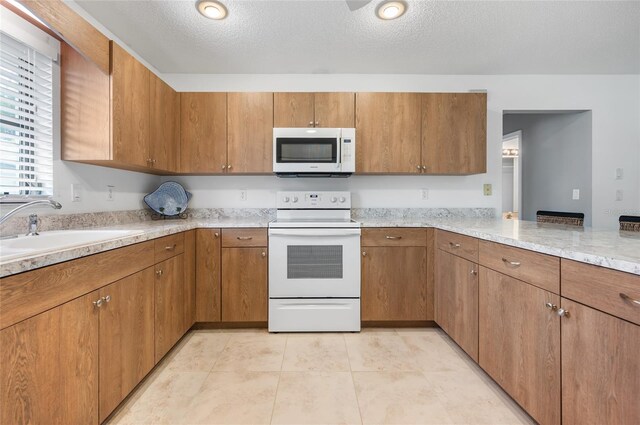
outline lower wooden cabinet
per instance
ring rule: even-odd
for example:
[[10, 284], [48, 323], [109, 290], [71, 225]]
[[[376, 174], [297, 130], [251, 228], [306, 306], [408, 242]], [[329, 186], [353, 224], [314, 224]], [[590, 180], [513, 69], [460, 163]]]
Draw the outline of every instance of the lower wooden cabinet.
[[23, 321], [0, 331], [0, 424], [98, 424], [98, 336], [99, 318], [98, 310], [92, 303], [100, 297], [97, 290]]
[[541, 425], [556, 425], [560, 423], [561, 416], [560, 359], [560, 317], [556, 314], [554, 306], [560, 306], [560, 296], [524, 282], [481, 266], [479, 278], [479, 365], [499, 384]]
[[220, 284], [221, 276], [221, 229], [196, 229], [196, 265], [195, 308], [195, 322], [221, 322], [221, 288]]
[[267, 321], [268, 311], [268, 292], [267, 281], [268, 277], [267, 270], [268, 265], [267, 248], [263, 247], [222, 248], [222, 320], [226, 322], [262, 322]]
[[640, 360], [640, 326], [599, 311], [562, 297], [561, 307], [568, 312], [562, 319], [561, 334], [562, 366], [562, 424], [596, 425], [603, 424], [640, 424]]
[[438, 325], [471, 357], [476, 361], [478, 360], [478, 265], [470, 261], [438, 249], [436, 253], [435, 302], [435, 318]]
[[[154, 366], [154, 268], [150, 267], [102, 288], [100, 292], [99, 323], [99, 413], [100, 422], [104, 421], [109, 415]], [[76, 346], [74, 350], [83, 351], [83, 346]]]
[[155, 266], [155, 283], [154, 287], [155, 309], [155, 360], [156, 364], [164, 356], [183, 335], [185, 330], [185, 291], [184, 268], [184, 254], [180, 254], [162, 262]]
[[361, 315], [363, 321], [427, 321], [427, 248], [423, 246], [419, 247], [362, 247], [362, 264]]
[[184, 312], [184, 326], [183, 331], [186, 332], [190, 329], [195, 322], [195, 298], [196, 260], [196, 230], [191, 230], [184, 233], [184, 301], [185, 305]]

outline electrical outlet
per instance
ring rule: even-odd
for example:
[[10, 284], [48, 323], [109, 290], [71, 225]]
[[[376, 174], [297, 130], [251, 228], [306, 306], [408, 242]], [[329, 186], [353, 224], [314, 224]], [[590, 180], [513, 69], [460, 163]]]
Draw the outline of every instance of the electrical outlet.
[[616, 180], [622, 180], [624, 172], [623, 173], [623, 168], [617, 168], [616, 170], [615, 177], [616, 175]]
[[71, 186], [71, 201], [74, 202], [78, 202], [82, 201], [83, 195], [83, 186], [77, 183], [72, 183]]
[[114, 186], [110, 185], [108, 185], [107, 188], [107, 201], [114, 201]]
[[483, 190], [484, 196], [492, 196], [492, 184], [484, 184], [483, 186]]
[[247, 189], [242, 189], [240, 192], [240, 200], [243, 201], [247, 201], [248, 196]]
[[427, 189], [421, 189], [421, 199], [424, 200], [428, 200], [429, 198], [429, 190]]
[[616, 191], [616, 201], [623, 201], [623, 190], [619, 190], [621, 189], [617, 190]]
[[580, 190], [578, 189], [573, 189], [572, 198], [574, 200], [579, 200], [580, 198]]

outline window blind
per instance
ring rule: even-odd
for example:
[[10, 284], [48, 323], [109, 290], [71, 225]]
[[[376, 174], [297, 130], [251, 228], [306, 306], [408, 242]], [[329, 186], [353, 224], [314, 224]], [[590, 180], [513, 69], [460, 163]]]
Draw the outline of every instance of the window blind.
[[0, 195], [41, 196], [51, 196], [53, 191], [53, 59], [40, 53], [28, 45], [0, 30]]

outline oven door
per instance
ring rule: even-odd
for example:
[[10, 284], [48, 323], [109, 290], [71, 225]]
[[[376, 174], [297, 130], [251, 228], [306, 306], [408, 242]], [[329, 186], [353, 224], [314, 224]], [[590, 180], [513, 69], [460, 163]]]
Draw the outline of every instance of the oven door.
[[274, 128], [273, 151], [273, 172], [278, 173], [336, 173], [341, 171], [341, 129], [311, 129], [289, 128]]
[[360, 229], [301, 229], [269, 229], [269, 298], [360, 298]]

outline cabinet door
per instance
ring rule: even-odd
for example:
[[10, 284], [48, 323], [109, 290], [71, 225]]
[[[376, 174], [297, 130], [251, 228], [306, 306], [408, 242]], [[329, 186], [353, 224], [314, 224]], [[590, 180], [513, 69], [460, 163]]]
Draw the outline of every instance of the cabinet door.
[[274, 93], [274, 127], [314, 127], [314, 93], [296, 92], [298, 93]]
[[223, 248], [222, 253], [222, 320], [226, 322], [260, 322], [267, 321], [268, 294], [267, 287], [267, 267], [268, 261], [266, 248]]
[[184, 233], [184, 324], [183, 333], [189, 330], [195, 321], [195, 297], [196, 285], [195, 281], [196, 277], [196, 230], [191, 230]]
[[316, 127], [332, 128], [355, 128], [355, 94], [352, 92], [323, 92], [314, 94], [315, 124]]
[[559, 296], [487, 268], [481, 266], [479, 282], [479, 365], [492, 377], [540, 424], [560, 424], [560, 319], [551, 308], [545, 307], [546, 302], [558, 307], [560, 301]]
[[640, 392], [640, 326], [631, 323], [572, 301], [562, 298], [562, 307], [570, 313], [562, 319], [561, 331], [562, 369], [562, 423], [567, 424], [640, 424], [640, 403], [638, 399]]
[[184, 254], [180, 254], [162, 262], [156, 265], [155, 270], [156, 277], [155, 282], [155, 360], [156, 364], [167, 353], [184, 334], [185, 301], [184, 280]]
[[227, 160], [227, 93], [190, 93], [182, 92], [180, 96], [180, 126], [181, 130], [180, 153], [180, 173], [221, 173], [226, 170]]
[[436, 255], [435, 309], [435, 315], [437, 324], [463, 349], [477, 362], [478, 358], [478, 266], [474, 263], [438, 249]]
[[266, 173], [271, 174], [273, 170], [273, 162], [272, 158], [273, 144], [273, 93], [228, 93], [228, 160], [227, 171], [233, 173]]
[[180, 97], [178, 93], [151, 72], [150, 75], [150, 156], [152, 167], [159, 170], [174, 172], [178, 172], [179, 160], [180, 132]]
[[196, 229], [196, 309], [195, 313], [197, 322], [219, 322], [221, 319], [221, 288], [220, 284], [221, 276], [221, 229]]
[[422, 321], [427, 320], [426, 314], [427, 268], [427, 251], [425, 247], [363, 247], [362, 268], [362, 285], [361, 304], [363, 321]]
[[0, 417], [0, 424], [98, 424], [98, 312], [92, 303], [100, 297], [96, 291], [59, 306], [0, 331]]
[[118, 45], [112, 42], [111, 77], [111, 118], [113, 159], [118, 162], [135, 166], [147, 167], [150, 165], [149, 158], [149, 129], [150, 73], [148, 69]]
[[99, 351], [100, 355], [99, 408], [100, 422], [104, 421], [108, 416], [154, 366], [154, 268], [150, 267], [107, 286], [100, 290], [100, 296], [104, 302], [100, 310], [100, 332]]
[[360, 173], [413, 173], [420, 172], [421, 146], [420, 134], [421, 130], [421, 95], [417, 93], [356, 93], [356, 138], [357, 142], [356, 171]]
[[486, 134], [487, 106], [485, 93], [428, 93], [422, 95], [422, 164], [426, 167], [425, 172], [431, 174], [476, 174], [486, 172]]

